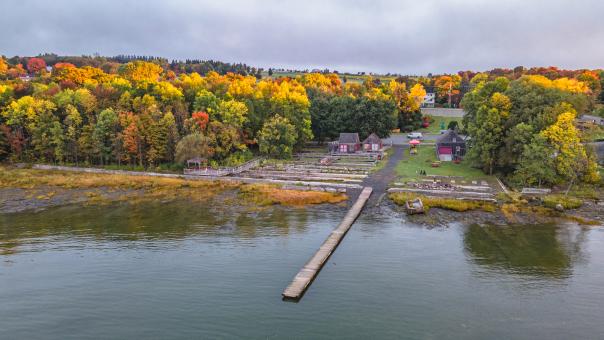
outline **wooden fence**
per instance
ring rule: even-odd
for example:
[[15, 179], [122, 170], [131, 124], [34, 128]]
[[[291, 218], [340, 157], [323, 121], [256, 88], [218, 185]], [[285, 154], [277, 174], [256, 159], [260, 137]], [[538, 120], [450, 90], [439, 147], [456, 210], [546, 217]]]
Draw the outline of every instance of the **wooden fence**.
[[232, 167], [223, 167], [216, 169], [211, 168], [195, 169], [184, 169], [184, 175], [203, 176], [210, 176], [219, 177], [237, 174], [247, 171], [260, 166], [260, 162], [265, 158], [259, 157], [251, 160], [238, 166]]

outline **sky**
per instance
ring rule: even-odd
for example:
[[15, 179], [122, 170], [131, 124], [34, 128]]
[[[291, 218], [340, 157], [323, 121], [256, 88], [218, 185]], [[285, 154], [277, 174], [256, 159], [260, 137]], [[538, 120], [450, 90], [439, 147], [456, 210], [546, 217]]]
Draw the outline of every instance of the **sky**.
[[485, 70], [497, 67], [534, 66], [557, 66], [563, 68], [604, 68], [604, 0], [322, 0], [138, 0], [0, 0], [1, 21], [0, 54], [10, 57], [15, 55], [30, 56], [48, 52], [63, 55], [89, 55], [97, 53], [106, 56], [122, 54], [151, 55], [174, 59], [211, 59], [229, 62], [242, 62], [252, 66], [301, 69], [326, 68], [339, 71], [411, 74], [450, 73], [462, 70]]

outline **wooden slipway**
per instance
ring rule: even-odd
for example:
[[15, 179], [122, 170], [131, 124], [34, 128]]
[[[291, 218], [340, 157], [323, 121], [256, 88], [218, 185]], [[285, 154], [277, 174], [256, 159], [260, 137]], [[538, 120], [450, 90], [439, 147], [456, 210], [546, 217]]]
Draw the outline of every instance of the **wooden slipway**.
[[334, 229], [315, 254], [296, 275], [293, 280], [283, 292], [282, 295], [285, 299], [299, 300], [325, 263], [341, 241], [359, 215], [371, 194], [373, 190], [371, 187], [364, 187], [357, 200], [347, 213], [337, 228]]

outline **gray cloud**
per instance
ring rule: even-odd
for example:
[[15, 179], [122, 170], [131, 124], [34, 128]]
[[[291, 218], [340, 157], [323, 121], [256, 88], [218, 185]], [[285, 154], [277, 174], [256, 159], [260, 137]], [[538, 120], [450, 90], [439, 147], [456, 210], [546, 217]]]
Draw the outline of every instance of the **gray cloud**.
[[554, 65], [567, 68], [599, 68], [604, 58], [604, 24], [601, 20], [604, 4], [602, 0], [510, 0], [502, 1], [480, 0], [375, 0], [293, 1], [200, 0], [148, 1], [120, 0], [91, 1], [79, 0], [2, 0], [0, 4], [1, 22], [0, 53], [7, 55], [33, 55], [45, 52], [74, 55], [98, 53], [105, 55], [127, 54], [152, 55], [181, 59], [194, 58], [241, 62], [264, 67], [323, 68], [351, 71], [367, 71], [418, 74], [433, 72], [451, 72], [468, 69], [478, 70], [501, 67]]

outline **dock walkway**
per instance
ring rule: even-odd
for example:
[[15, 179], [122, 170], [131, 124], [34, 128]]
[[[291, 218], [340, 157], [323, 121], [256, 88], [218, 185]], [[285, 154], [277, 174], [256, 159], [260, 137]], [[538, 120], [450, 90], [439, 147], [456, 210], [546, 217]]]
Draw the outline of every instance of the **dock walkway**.
[[317, 275], [325, 263], [334, 251], [363, 209], [373, 190], [371, 187], [364, 187], [358, 198], [347, 213], [337, 228], [334, 229], [315, 254], [298, 273], [282, 294], [283, 298], [288, 299], [296, 300], [300, 299], [308, 287]]

